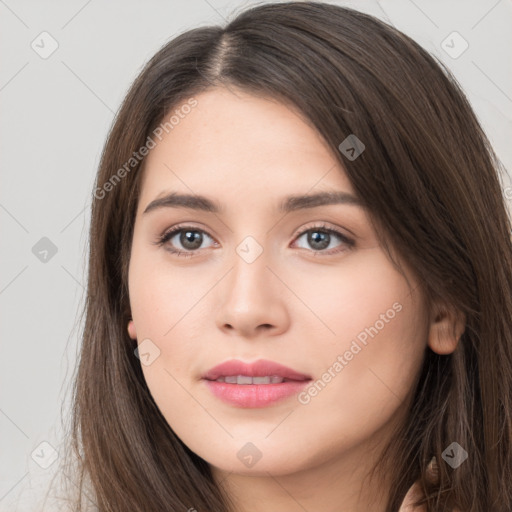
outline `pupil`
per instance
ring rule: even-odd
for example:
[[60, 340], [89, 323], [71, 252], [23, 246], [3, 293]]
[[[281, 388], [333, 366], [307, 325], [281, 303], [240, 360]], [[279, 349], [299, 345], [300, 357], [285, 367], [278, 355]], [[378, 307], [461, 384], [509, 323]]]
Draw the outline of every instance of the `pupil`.
[[308, 241], [314, 248], [321, 249], [325, 249], [329, 244], [329, 239], [330, 235], [327, 233], [316, 231], [310, 233], [308, 236]]
[[202, 240], [202, 236], [200, 232], [194, 231], [186, 231], [181, 234], [180, 238], [180, 242], [185, 248], [190, 249], [196, 249], [201, 246]]

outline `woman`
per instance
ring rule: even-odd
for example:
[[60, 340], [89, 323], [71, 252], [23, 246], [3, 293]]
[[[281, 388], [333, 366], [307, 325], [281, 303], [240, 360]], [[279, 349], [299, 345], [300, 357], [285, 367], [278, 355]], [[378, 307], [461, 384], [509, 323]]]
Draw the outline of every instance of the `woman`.
[[464, 95], [451, 75], [410, 38], [369, 15], [329, 4], [292, 2], [262, 5], [243, 12], [226, 26], [192, 29], [169, 42], [150, 60], [127, 94], [105, 146], [94, 191], [85, 329], [75, 392], [72, 444], [100, 511], [238, 511], [283, 510], [462, 511], [511, 511], [512, 433], [511, 227], [499, 182], [500, 165]]

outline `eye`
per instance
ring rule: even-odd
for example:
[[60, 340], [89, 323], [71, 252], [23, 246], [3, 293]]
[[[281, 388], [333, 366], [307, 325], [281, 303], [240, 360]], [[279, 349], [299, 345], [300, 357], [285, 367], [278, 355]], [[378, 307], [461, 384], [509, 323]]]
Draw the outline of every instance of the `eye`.
[[[192, 257], [196, 255], [202, 247], [205, 239], [213, 240], [213, 238], [203, 230], [192, 226], [178, 225], [160, 235], [155, 243], [157, 246], [164, 246], [167, 251], [180, 257]], [[307, 235], [305, 239], [307, 244], [311, 247], [316, 254], [328, 255], [340, 253], [344, 251], [349, 250], [355, 246], [355, 242], [336, 229], [330, 228], [324, 224], [320, 224], [304, 230], [297, 235], [295, 240], [299, 240]], [[333, 238], [338, 238], [341, 242], [338, 246], [332, 247]]]
[[[330, 228], [323, 224], [321, 224], [307, 229], [301, 232], [296, 238], [298, 241], [306, 235], [305, 240], [308, 245], [313, 249], [315, 253], [324, 253], [321, 255], [328, 255], [335, 254], [354, 248], [355, 242], [336, 229]], [[342, 242], [337, 247], [332, 247], [333, 238], [337, 238]], [[309, 247], [302, 247], [307, 249]], [[331, 250], [326, 251], [328, 248]]]
[[[161, 235], [155, 243], [159, 246], [165, 246], [166, 250], [181, 257], [191, 257], [201, 248], [206, 237], [212, 240], [214, 239], [203, 230], [190, 226], [184, 226], [178, 225]], [[177, 248], [172, 246], [177, 243], [182, 246]]]

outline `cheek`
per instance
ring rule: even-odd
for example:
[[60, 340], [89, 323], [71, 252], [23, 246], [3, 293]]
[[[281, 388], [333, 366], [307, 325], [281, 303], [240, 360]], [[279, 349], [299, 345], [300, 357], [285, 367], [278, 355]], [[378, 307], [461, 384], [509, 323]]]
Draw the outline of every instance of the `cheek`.
[[[357, 335], [364, 344], [365, 337], [370, 340], [379, 333], [381, 339], [386, 338], [389, 345], [400, 346], [406, 339], [410, 339], [417, 326], [424, 327], [422, 312], [423, 306], [415, 288], [416, 282], [410, 277], [411, 289], [403, 276], [392, 265], [379, 247], [362, 250], [349, 256], [337, 267], [317, 265], [297, 266], [287, 277], [289, 282], [293, 282], [293, 291], [308, 307], [311, 313], [306, 318], [313, 319], [322, 330], [321, 346], [334, 346], [338, 349], [343, 349]], [[315, 342], [315, 347], [320, 346]]]
[[204, 279], [193, 280], [194, 273], [183, 271], [170, 265], [155, 263], [148, 265], [149, 257], [138, 258], [135, 252], [132, 256], [129, 278], [130, 300], [133, 318], [137, 329], [137, 338], [140, 353], [144, 353], [142, 347], [148, 347], [148, 351], [151, 355], [150, 364], [144, 364], [144, 358], [141, 358], [141, 366], [146, 383], [153, 398], [170, 426], [178, 432], [183, 439], [187, 439], [187, 432], [200, 410], [194, 411], [194, 404], [190, 392], [190, 376], [205, 336], [200, 337], [191, 324], [198, 320], [198, 313], [204, 305], [201, 299], [208, 290], [208, 286]]
[[[358, 418], [368, 420], [368, 428], [377, 428], [379, 423], [389, 419], [411, 391], [423, 360], [427, 339], [427, 327], [423, 313], [423, 303], [418, 291], [414, 289], [416, 283], [410, 278], [412, 289], [380, 249], [360, 253], [341, 267], [339, 272], [326, 272], [321, 268], [308, 272], [309, 289], [304, 282], [298, 292], [302, 293], [312, 311], [316, 313], [323, 325], [321, 333], [308, 349], [309, 361], [316, 361], [317, 379], [299, 398], [305, 409], [321, 411], [329, 409], [333, 427], [338, 424], [350, 429], [352, 425], [360, 426]], [[312, 323], [309, 331], [314, 332]]]
[[[391, 436], [409, 406], [408, 399], [411, 395], [422, 364], [425, 344], [424, 333], [413, 321], [417, 314], [416, 307], [408, 297], [400, 302], [402, 309], [386, 322], [376, 322], [378, 315], [387, 309], [370, 307], [356, 319], [348, 317], [339, 318], [337, 325], [341, 333], [345, 324], [356, 334], [343, 339], [311, 356], [323, 360], [323, 371], [298, 398], [301, 405], [293, 415], [295, 421], [302, 425], [304, 432], [315, 432], [307, 438], [311, 445], [312, 462], [317, 463], [328, 458], [335, 452], [339, 453], [366, 442], [380, 444], [386, 437]], [[297, 441], [292, 422], [282, 429], [281, 435]], [[383, 304], [389, 305], [386, 299]]]
[[133, 246], [128, 277], [131, 313], [136, 327], [139, 354], [151, 354], [140, 358], [142, 369], [149, 389], [159, 406], [166, 397], [175, 395], [172, 388], [179, 385], [173, 378], [178, 373], [187, 366], [189, 354], [194, 352], [191, 348], [191, 338], [183, 335], [183, 327], [187, 322], [187, 313], [200, 299], [200, 290], [185, 279], [183, 273], [167, 264], [163, 264], [139, 248], [142, 242]]
[[[175, 337], [176, 333], [183, 330], [183, 324], [190, 320], [189, 312], [195, 310], [208, 290], [208, 282], [189, 269], [180, 268], [172, 265], [163, 258], [154, 258], [150, 255], [145, 256], [134, 251], [131, 258], [129, 277], [130, 302], [132, 314], [137, 330], [137, 339], [148, 338], [158, 340], [159, 345]], [[187, 338], [181, 340], [186, 347]]]

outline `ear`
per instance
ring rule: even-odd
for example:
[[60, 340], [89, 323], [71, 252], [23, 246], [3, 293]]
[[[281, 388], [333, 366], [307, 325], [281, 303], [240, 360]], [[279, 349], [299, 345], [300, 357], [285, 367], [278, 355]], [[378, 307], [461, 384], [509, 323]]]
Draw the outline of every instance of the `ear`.
[[466, 323], [466, 319], [465, 315], [451, 306], [436, 304], [432, 312], [428, 337], [428, 346], [435, 352], [441, 355], [451, 354], [455, 350], [460, 339], [465, 330]]
[[137, 339], [135, 326], [133, 320], [130, 320], [128, 323], [128, 328], [127, 326], [129, 336], [132, 340], [136, 340]]

